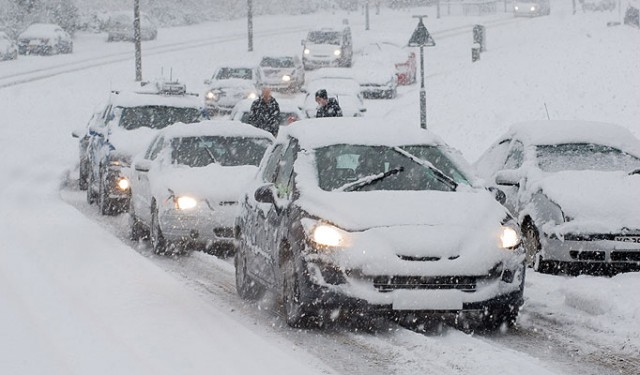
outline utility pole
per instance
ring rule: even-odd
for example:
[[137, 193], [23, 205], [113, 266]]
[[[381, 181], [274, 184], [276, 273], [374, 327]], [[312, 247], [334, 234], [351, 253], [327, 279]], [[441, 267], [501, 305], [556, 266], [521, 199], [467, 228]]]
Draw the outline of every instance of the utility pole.
[[247, 0], [247, 4], [248, 30], [248, 51], [251, 52], [253, 51], [253, 5], [252, 7], [253, 0]]
[[365, 6], [365, 30], [370, 30], [370, 26], [369, 7], [369, 0], [367, 0]]
[[421, 75], [420, 98], [420, 110], [421, 128], [427, 129], [426, 104], [426, 94], [424, 80], [425, 82], [424, 71], [424, 47], [435, 46], [435, 42], [429, 33], [423, 22], [423, 18], [428, 17], [425, 15], [417, 15], [412, 18], [419, 18], [419, 22], [408, 43], [409, 47], [420, 47], [420, 71]]
[[139, 0], [134, 0], [134, 12], [133, 27], [134, 35], [135, 57], [135, 73], [137, 82], [142, 82], [142, 74], [141, 51], [141, 44], [140, 21], [140, 13]]

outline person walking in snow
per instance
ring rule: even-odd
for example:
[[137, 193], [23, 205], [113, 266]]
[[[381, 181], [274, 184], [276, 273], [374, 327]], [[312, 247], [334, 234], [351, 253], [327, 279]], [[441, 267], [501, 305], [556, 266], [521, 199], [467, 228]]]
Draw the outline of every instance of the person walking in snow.
[[343, 116], [341, 107], [335, 98], [329, 98], [326, 90], [323, 89], [316, 91], [315, 98], [319, 106], [316, 114], [316, 118], [333, 117], [341, 117]]
[[251, 125], [269, 132], [275, 136], [277, 136], [280, 122], [280, 110], [279, 105], [275, 98], [271, 94], [271, 90], [263, 87], [261, 96], [253, 102], [250, 109], [250, 113], [248, 121]]

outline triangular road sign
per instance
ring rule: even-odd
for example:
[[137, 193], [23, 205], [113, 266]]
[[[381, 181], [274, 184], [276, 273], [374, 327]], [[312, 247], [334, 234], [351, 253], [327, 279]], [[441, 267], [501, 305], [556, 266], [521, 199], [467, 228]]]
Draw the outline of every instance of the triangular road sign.
[[413, 47], [435, 46], [435, 42], [429, 33], [421, 18], [417, 27], [413, 33], [408, 43], [408, 46]]

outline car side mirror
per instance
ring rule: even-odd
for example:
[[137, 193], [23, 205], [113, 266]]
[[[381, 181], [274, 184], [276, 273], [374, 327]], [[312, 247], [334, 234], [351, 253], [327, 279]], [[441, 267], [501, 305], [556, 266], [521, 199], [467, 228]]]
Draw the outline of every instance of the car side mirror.
[[206, 85], [210, 85], [211, 84], [211, 80], [209, 79], [207, 79], [202, 82]]
[[506, 186], [514, 186], [519, 187], [521, 177], [519, 173], [515, 170], [503, 170], [496, 173], [495, 181], [497, 185]]
[[260, 187], [255, 191], [254, 196], [254, 197], [257, 202], [264, 203], [268, 203], [275, 204], [275, 197], [272, 189], [272, 185], [270, 183], [269, 185], [265, 185]]
[[495, 187], [489, 187], [488, 190], [493, 194], [495, 199], [501, 204], [504, 205], [506, 201], [506, 194], [501, 190]]
[[84, 137], [85, 133], [85, 130], [83, 129], [76, 129], [71, 132], [72, 137], [75, 138], [80, 138]]
[[134, 166], [135, 170], [137, 171], [144, 172], [148, 172], [151, 168], [151, 161], [149, 160], [143, 159], [145, 160], [140, 160], [135, 163]]
[[305, 40], [303, 40], [305, 39], [301, 40], [301, 45], [304, 46], [305, 44]]

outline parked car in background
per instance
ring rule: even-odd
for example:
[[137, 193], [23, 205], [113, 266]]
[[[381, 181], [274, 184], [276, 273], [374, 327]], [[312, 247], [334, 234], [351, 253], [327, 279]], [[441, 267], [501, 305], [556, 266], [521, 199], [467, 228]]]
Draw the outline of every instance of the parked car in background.
[[264, 56], [259, 64], [262, 70], [263, 74], [261, 86], [269, 88], [275, 91], [296, 92], [300, 90], [305, 81], [305, 74], [302, 62], [298, 56]]
[[314, 82], [321, 80], [341, 80], [345, 83], [339, 83], [340, 88], [345, 85], [347, 80], [354, 80], [360, 87], [360, 92], [364, 98], [386, 98], [391, 99], [396, 97], [397, 93], [397, 80], [393, 65], [384, 62], [355, 60], [353, 68], [320, 68], [307, 74], [309, 85], [317, 86]]
[[523, 300], [524, 260], [517, 223], [486, 189], [475, 185], [470, 170], [458, 155], [434, 135], [421, 129], [401, 133], [381, 119], [332, 118], [302, 121], [281, 129], [275, 144], [267, 152], [258, 172], [241, 199], [242, 208], [237, 224], [239, 246], [235, 257], [236, 289], [243, 299], [257, 299], [268, 289], [282, 296], [285, 319], [290, 326], [307, 326], [342, 317], [377, 314], [449, 317], [474, 320], [488, 330], [514, 323]]
[[303, 50], [302, 59], [304, 68], [308, 70], [323, 67], [337, 66], [342, 67], [350, 67], [352, 63], [353, 53], [353, 48], [352, 37], [350, 27], [346, 26], [340, 29], [334, 28], [324, 28], [309, 31], [305, 39], [302, 40]]
[[[108, 34], [107, 39], [108, 42], [115, 41], [134, 41], [134, 29], [133, 25], [134, 21], [132, 12], [112, 12], [106, 24], [106, 30]], [[144, 13], [140, 13], [140, 40], [156, 40], [158, 31], [157, 27], [150, 17]]]
[[62, 53], [73, 53], [73, 42], [71, 36], [58, 25], [54, 24], [37, 23], [30, 26], [18, 35], [18, 49], [20, 54], [31, 54], [50, 55]]
[[581, 121], [538, 121], [514, 125], [491, 146], [475, 163], [478, 173], [488, 181], [503, 190], [507, 196], [506, 205], [520, 221], [529, 265], [538, 272], [555, 273], [563, 270], [580, 272], [594, 267], [600, 269], [640, 269], [640, 171], [640, 141], [624, 128], [611, 124]]
[[0, 60], [10, 60], [17, 59], [18, 55], [18, 49], [17, 45], [14, 40], [9, 37], [5, 32], [0, 31]]
[[407, 47], [401, 47], [393, 43], [387, 42], [374, 42], [366, 45], [357, 51], [355, 58], [356, 63], [363, 61], [367, 61], [371, 63], [390, 64], [395, 67], [395, 72], [397, 77], [398, 85], [409, 85], [416, 82], [417, 72], [416, 53]]
[[263, 79], [262, 69], [257, 66], [249, 64], [231, 64], [217, 68], [212, 77], [204, 82], [209, 88], [205, 94], [205, 106], [207, 110], [211, 115], [222, 114], [228, 114], [237, 103], [244, 99], [254, 99], [258, 97]]
[[334, 97], [338, 102], [342, 110], [344, 117], [359, 117], [364, 115], [366, 111], [360, 85], [358, 82], [351, 78], [321, 78], [308, 82], [305, 86], [305, 90], [307, 94], [304, 100], [302, 108], [308, 118], [312, 118], [316, 116], [317, 108], [317, 104], [315, 100], [315, 93], [321, 89], [326, 89], [329, 97]]
[[[81, 172], [83, 161], [89, 165], [87, 175], [80, 174], [81, 179], [86, 178], [86, 182], [81, 181], [80, 186], [87, 186], [87, 200], [90, 204], [97, 203], [103, 216], [128, 211], [130, 195], [130, 178], [128, 174], [132, 156], [142, 151], [149, 140], [154, 137], [158, 130], [178, 122], [193, 123], [203, 119], [204, 111], [201, 100], [194, 94], [187, 93], [184, 85], [178, 82], [164, 82], [160, 81], [146, 84], [133, 91], [113, 91], [108, 101], [102, 105], [98, 114], [94, 114], [84, 133], [77, 131], [72, 134], [80, 139], [80, 156]], [[87, 144], [83, 155], [82, 151], [83, 143]]]
[[[280, 110], [280, 126], [285, 126], [302, 119], [306, 118], [305, 114], [299, 106], [297, 101], [292, 99], [277, 98]], [[251, 106], [255, 99], [244, 99], [237, 103], [232, 110], [230, 114], [230, 119], [250, 124], [249, 120], [250, 114]]]
[[515, 0], [513, 6], [514, 16], [518, 17], [519, 16], [535, 16], [550, 15], [550, 0]]
[[160, 131], [146, 147], [144, 152], [135, 158], [131, 182], [130, 235], [133, 240], [149, 237], [155, 253], [180, 253], [195, 246], [219, 254], [233, 253], [235, 249], [234, 225], [239, 209], [238, 200], [239, 194], [254, 175], [266, 149], [274, 141], [270, 133], [239, 122], [226, 120], [215, 120], [192, 124], [176, 124]]

